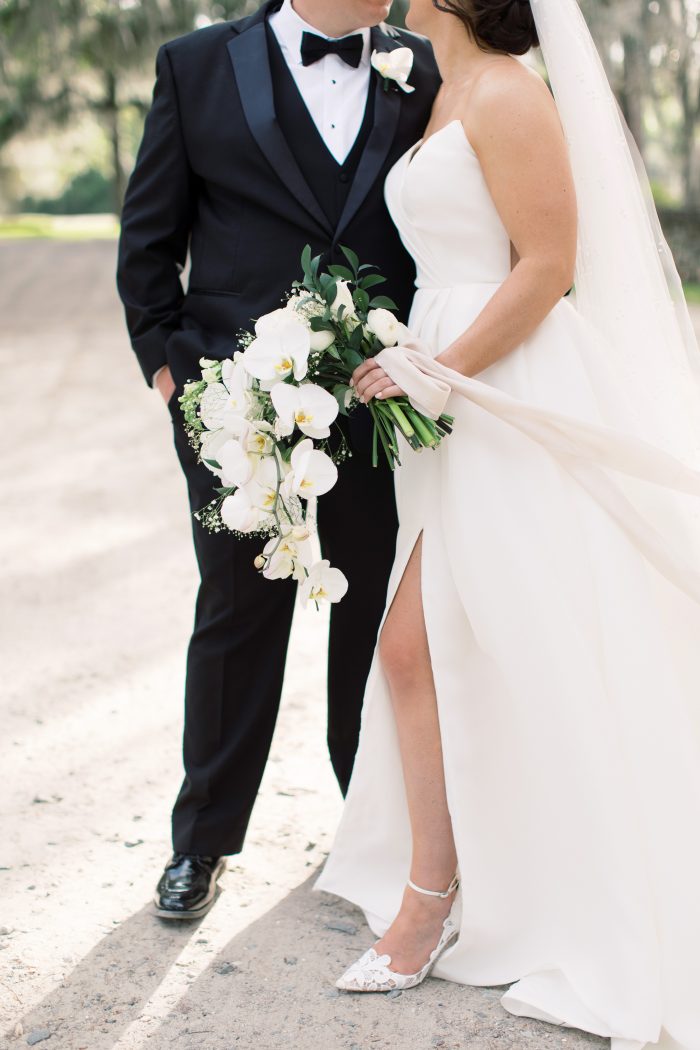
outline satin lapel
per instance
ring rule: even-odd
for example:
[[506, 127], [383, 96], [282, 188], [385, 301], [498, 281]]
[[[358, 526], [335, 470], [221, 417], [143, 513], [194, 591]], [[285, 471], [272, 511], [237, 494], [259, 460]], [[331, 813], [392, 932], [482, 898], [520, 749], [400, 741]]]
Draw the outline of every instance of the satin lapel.
[[[380, 173], [392, 146], [398, 124], [404, 92], [392, 85], [386, 91], [382, 79], [373, 69], [370, 89], [375, 91], [374, 123], [366, 144], [335, 235], [336, 242], [354, 217]], [[371, 50], [390, 51], [402, 46], [401, 42], [377, 26], [371, 30]]]
[[247, 124], [259, 147], [280, 179], [327, 235], [332, 236], [333, 231], [319, 204], [300, 170], [276, 119], [272, 82], [264, 21], [260, 21], [233, 38], [227, 45]]

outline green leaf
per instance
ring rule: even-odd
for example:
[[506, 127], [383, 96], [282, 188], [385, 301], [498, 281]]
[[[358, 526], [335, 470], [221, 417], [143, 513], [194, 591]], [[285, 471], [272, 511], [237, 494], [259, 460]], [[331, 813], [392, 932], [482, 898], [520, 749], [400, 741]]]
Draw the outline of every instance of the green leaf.
[[384, 296], [378, 296], [371, 300], [369, 306], [373, 309], [386, 309], [392, 311], [399, 310], [397, 305], [391, 298]]
[[312, 331], [333, 331], [333, 327], [325, 316], [318, 315], [311, 318], [309, 324]]
[[345, 404], [345, 398], [350, 388], [347, 384], [337, 384], [333, 389], [333, 394], [337, 401], [339, 406], [339, 410], [341, 414], [347, 416], [347, 410]]
[[366, 290], [379, 284], [386, 283], [386, 278], [379, 274], [369, 274], [360, 281], [358, 286], [361, 288]]
[[363, 363], [365, 359], [357, 350], [351, 348], [347, 348], [343, 355], [344, 360], [353, 371]]
[[312, 258], [310, 245], [308, 243], [302, 251], [301, 262], [302, 269], [305, 276], [310, 275], [311, 258]]
[[208, 465], [218, 470], [221, 470], [221, 465], [215, 460], [206, 459], [202, 461]]
[[328, 271], [334, 276], [347, 281], [354, 281], [356, 275], [346, 267], [334, 264], [328, 266]]
[[353, 297], [356, 307], [361, 311], [366, 313], [370, 306], [370, 301], [369, 296], [366, 291], [358, 287], [354, 292]]
[[329, 308], [333, 303], [337, 294], [337, 280], [328, 277], [328, 275], [321, 275], [329, 278], [324, 283], [322, 290], [323, 296]]
[[341, 250], [351, 267], [353, 272], [353, 278], [358, 272], [360, 264], [359, 258], [354, 251], [345, 246], [341, 245]]
[[361, 347], [364, 335], [362, 325], [357, 325], [353, 331], [349, 338], [349, 344], [351, 349], [358, 351]]

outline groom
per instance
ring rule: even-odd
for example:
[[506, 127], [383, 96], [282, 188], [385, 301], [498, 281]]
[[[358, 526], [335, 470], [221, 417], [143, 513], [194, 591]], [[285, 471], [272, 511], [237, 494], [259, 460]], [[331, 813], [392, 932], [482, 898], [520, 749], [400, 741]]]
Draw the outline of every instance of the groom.
[[[395, 300], [405, 321], [411, 304], [415, 270], [384, 207], [383, 182], [391, 166], [423, 133], [440, 79], [429, 46], [423, 39], [381, 24], [392, 4], [376, 0], [271, 0], [250, 17], [201, 29], [160, 48], [153, 102], [124, 204], [118, 266], [118, 285], [134, 350], [148, 383], [158, 388], [172, 415], [175, 442], [193, 513], [214, 498], [212, 476], [187, 443], [178, 398], [186, 381], [199, 376], [199, 359], [231, 356], [238, 332], [277, 305], [300, 273], [300, 255], [307, 242], [325, 265], [344, 262], [341, 246], [348, 246], [388, 278], [381, 290]], [[184, 741], [185, 777], [171, 817], [174, 853], [157, 887], [156, 912], [164, 918], [198, 918], [211, 908], [224, 856], [240, 852], [268, 755], [279, 704], [296, 588], [292, 581], [268, 582], [253, 568], [260, 541], [207, 532], [193, 519], [194, 542], [201, 580], [187, 662]], [[348, 576], [349, 594], [331, 613], [328, 685], [328, 747], [342, 794], [346, 793], [358, 739], [363, 693], [385, 600], [397, 526], [391, 474], [386, 467], [371, 468], [369, 413], [361, 406], [343, 425], [353, 456], [340, 466], [339, 483], [321, 502], [319, 526], [323, 555]], [[388, 53], [404, 46], [414, 52], [409, 94], [379, 75], [369, 63], [372, 52]], [[179, 280], [189, 249], [191, 269], [186, 293]]]

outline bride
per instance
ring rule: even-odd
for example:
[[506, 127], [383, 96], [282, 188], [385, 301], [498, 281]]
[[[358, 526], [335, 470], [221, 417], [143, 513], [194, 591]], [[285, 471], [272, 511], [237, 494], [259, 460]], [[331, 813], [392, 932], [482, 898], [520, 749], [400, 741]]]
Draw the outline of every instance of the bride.
[[[575, 0], [411, 0], [408, 27], [431, 38], [443, 81], [425, 136], [393, 168], [385, 187], [389, 208], [419, 271], [410, 326], [416, 345], [386, 351], [356, 371], [355, 386], [363, 401], [405, 392], [427, 410], [455, 415], [454, 433], [433, 453], [405, 454], [396, 481], [401, 528], [388, 600], [365, 700], [359, 751], [338, 836], [316, 887], [358, 903], [379, 940], [336, 982], [342, 990], [379, 991], [416, 986], [429, 974], [468, 985], [511, 985], [500, 1000], [508, 1011], [609, 1037], [612, 1050], [700, 1050], [700, 899], [700, 401], [695, 344], [679, 282], [599, 60]], [[539, 41], [555, 99], [537, 74], [516, 59]]]

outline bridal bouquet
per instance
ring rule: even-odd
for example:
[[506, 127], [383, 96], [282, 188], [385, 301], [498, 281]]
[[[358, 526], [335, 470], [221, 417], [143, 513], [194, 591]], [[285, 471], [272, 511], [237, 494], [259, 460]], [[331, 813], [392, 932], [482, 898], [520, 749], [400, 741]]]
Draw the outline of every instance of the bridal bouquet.
[[[392, 312], [396, 304], [382, 296], [371, 298], [370, 290], [386, 280], [343, 247], [348, 266], [332, 266], [320, 273], [320, 257], [312, 259], [308, 245], [302, 255], [303, 280], [295, 283], [284, 306], [258, 319], [254, 333], [242, 333], [234, 357], [223, 361], [201, 360], [201, 379], [187, 384], [180, 398], [189, 439], [204, 464], [222, 481], [214, 501], [195, 515], [211, 532], [227, 529], [239, 536], [260, 535], [268, 540], [254, 563], [267, 579], [293, 578], [300, 583], [302, 602], [340, 601], [347, 589], [346, 577], [325, 560], [314, 561], [312, 540], [316, 530], [316, 500], [332, 489], [337, 479], [337, 464], [350, 454], [341, 433], [334, 448], [329, 441], [338, 414], [347, 415], [359, 403], [351, 385], [352, 373], [362, 362], [384, 348], [398, 345], [408, 333]], [[380, 447], [392, 469], [399, 461], [398, 432], [413, 449], [434, 448], [451, 429], [452, 417], [443, 415], [435, 421], [422, 414], [404, 397], [368, 403], [374, 426], [372, 461], [377, 466]]]

